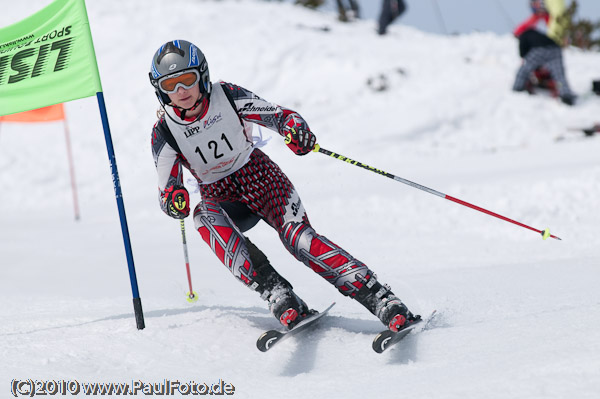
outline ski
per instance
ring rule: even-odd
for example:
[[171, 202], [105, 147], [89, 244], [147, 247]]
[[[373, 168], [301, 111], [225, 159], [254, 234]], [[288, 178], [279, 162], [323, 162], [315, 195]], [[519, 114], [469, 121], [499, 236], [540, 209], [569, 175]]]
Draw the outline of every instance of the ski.
[[277, 344], [286, 339], [301, 332], [309, 329], [309, 327], [314, 326], [316, 321], [323, 317], [335, 305], [335, 301], [331, 305], [324, 310], [308, 316], [291, 329], [286, 331], [274, 330], [269, 330], [263, 333], [258, 339], [256, 344], [258, 349], [263, 352], [267, 351]]
[[[586, 127], [568, 128], [568, 131], [574, 133], [583, 133], [584, 137], [589, 137], [593, 136], [597, 133], [600, 133], [600, 123], [597, 123], [589, 127]], [[559, 141], [567, 139], [568, 137], [575, 138], [574, 134], [570, 134], [569, 136], [563, 134], [556, 137], [556, 141]]]
[[600, 123], [597, 123], [590, 127], [584, 128], [572, 128], [568, 130], [583, 132], [585, 136], [592, 136], [596, 133], [600, 133]]
[[385, 330], [379, 333], [374, 339], [372, 345], [373, 350], [378, 353], [382, 353], [389, 348], [399, 342], [410, 333], [413, 331], [421, 331], [425, 330], [436, 313], [435, 309], [427, 319], [419, 319], [403, 329], [397, 332], [394, 332], [390, 330]]

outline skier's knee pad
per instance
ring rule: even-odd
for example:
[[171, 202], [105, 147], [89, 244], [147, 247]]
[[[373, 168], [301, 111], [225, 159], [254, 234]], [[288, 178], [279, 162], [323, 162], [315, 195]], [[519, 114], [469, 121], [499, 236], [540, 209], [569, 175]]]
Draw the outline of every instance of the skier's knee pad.
[[354, 297], [372, 273], [365, 264], [357, 260], [344, 250], [323, 236], [318, 235], [310, 225], [299, 222], [288, 222], [282, 228], [280, 237], [286, 247], [295, 257], [332, 284], [343, 294]]
[[306, 256], [309, 252], [312, 240], [317, 235], [310, 225], [302, 222], [291, 221], [286, 223], [285, 223], [280, 232], [280, 238], [284, 244], [287, 250], [299, 260], [306, 263], [307, 259]]

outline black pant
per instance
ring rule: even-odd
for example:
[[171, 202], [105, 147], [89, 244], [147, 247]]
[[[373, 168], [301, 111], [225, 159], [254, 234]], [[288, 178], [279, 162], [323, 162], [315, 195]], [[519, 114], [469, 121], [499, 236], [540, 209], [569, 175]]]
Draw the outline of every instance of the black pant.
[[381, 14], [380, 12], [378, 32], [381, 35], [385, 34], [388, 26], [399, 16], [403, 14], [406, 10], [406, 6], [403, 0], [383, 0]]

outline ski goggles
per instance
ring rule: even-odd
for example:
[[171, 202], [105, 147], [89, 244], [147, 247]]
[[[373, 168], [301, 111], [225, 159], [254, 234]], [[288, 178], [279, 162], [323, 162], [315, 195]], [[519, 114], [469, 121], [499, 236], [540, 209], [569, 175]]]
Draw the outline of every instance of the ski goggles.
[[161, 91], [167, 94], [171, 94], [176, 92], [180, 86], [186, 89], [190, 89], [198, 83], [200, 79], [200, 75], [198, 71], [192, 69], [183, 71], [163, 77], [158, 80], [158, 86]]

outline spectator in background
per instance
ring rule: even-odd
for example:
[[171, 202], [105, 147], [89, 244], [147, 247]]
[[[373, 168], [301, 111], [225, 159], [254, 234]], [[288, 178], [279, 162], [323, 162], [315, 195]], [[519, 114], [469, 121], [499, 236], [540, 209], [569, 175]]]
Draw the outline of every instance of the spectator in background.
[[403, 0], [383, 0], [382, 7], [379, 19], [378, 32], [379, 35], [383, 35], [386, 34], [388, 26], [398, 17], [404, 13], [406, 9], [406, 6]]
[[324, 2], [324, 0], [296, 0], [295, 3], [309, 8], [315, 9], [321, 6]]
[[339, 20], [343, 22], [348, 22], [360, 18], [359, 11], [359, 6], [356, 0], [336, 0], [338, 8], [339, 16]]
[[525, 91], [533, 73], [543, 68], [547, 70], [555, 83], [557, 92], [563, 103], [570, 105], [575, 104], [576, 97], [571, 90], [565, 76], [561, 45], [565, 44], [565, 36], [568, 20], [562, 16], [566, 10], [564, 0], [530, 0], [533, 15], [515, 29], [514, 34], [519, 40], [519, 51], [523, 62], [517, 74], [513, 87], [513, 91]]

